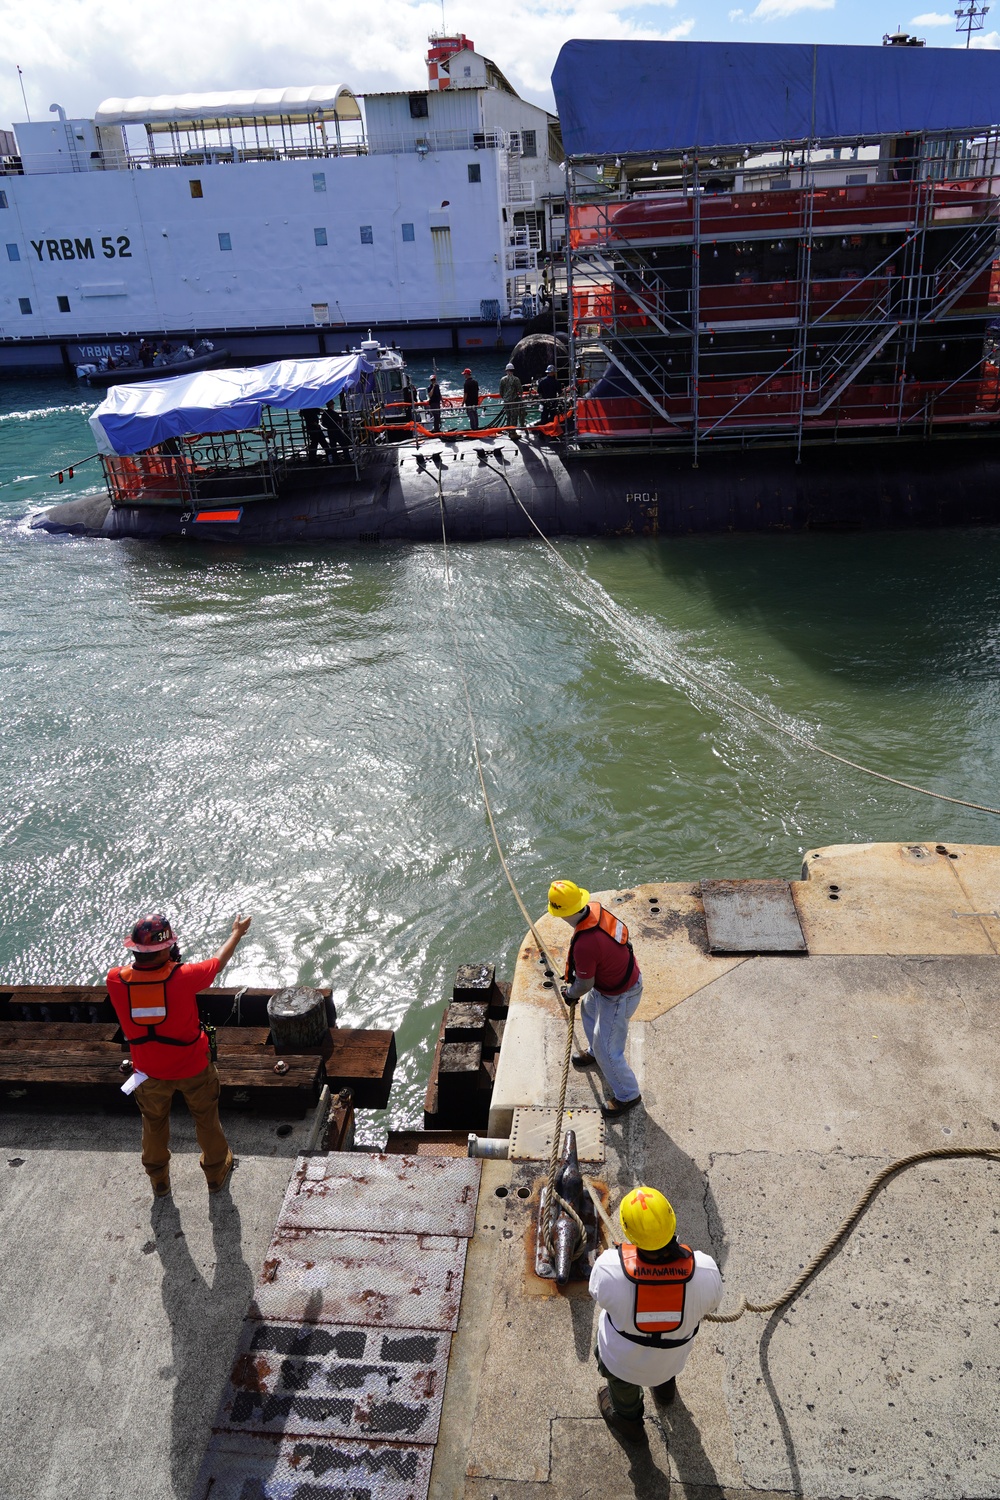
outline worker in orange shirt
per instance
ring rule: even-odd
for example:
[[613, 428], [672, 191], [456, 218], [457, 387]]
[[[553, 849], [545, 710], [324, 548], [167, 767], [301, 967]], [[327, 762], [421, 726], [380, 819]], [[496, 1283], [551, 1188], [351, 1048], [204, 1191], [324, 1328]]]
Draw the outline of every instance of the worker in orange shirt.
[[200, 1163], [212, 1194], [225, 1187], [234, 1159], [219, 1120], [219, 1075], [197, 1007], [197, 994], [209, 987], [231, 958], [252, 920], [238, 916], [233, 922], [229, 937], [213, 957], [200, 963], [182, 963], [170, 922], [160, 913], [139, 919], [124, 942], [133, 955], [130, 965], [112, 968], [107, 977], [108, 994], [131, 1050], [136, 1074], [145, 1075], [134, 1092], [142, 1118], [142, 1162], [157, 1198], [170, 1194], [169, 1118], [174, 1092], [180, 1090], [192, 1115], [201, 1152]]

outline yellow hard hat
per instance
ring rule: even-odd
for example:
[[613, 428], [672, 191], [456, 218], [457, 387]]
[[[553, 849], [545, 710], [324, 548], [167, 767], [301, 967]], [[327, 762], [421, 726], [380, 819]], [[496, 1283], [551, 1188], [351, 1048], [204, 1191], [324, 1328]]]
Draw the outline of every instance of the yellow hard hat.
[[664, 1195], [657, 1190], [646, 1186], [638, 1186], [622, 1200], [619, 1211], [621, 1225], [627, 1239], [640, 1250], [653, 1251], [663, 1248], [673, 1239], [676, 1232], [676, 1215], [671, 1205]]
[[587, 907], [590, 900], [590, 893], [569, 880], [556, 880], [550, 886], [548, 894], [548, 913], [556, 917], [565, 918], [575, 915]]

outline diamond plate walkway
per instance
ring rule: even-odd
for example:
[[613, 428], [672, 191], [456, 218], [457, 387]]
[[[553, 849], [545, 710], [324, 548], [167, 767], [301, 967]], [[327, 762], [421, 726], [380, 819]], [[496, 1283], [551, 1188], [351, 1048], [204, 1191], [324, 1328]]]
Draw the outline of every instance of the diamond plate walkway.
[[458, 1322], [467, 1246], [475, 1224], [481, 1165], [476, 1160], [341, 1153], [298, 1159], [250, 1307], [192, 1500], [339, 1500], [356, 1495], [372, 1500], [423, 1500], [427, 1493], [452, 1340]]

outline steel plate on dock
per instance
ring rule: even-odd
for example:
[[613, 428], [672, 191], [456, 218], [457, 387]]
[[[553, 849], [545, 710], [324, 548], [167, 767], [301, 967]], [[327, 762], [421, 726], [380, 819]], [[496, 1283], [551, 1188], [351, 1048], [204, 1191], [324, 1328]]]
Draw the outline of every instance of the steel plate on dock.
[[363, 1500], [420, 1500], [427, 1495], [434, 1447], [340, 1440], [282, 1439], [228, 1432], [216, 1434], [210, 1442], [190, 1500]]
[[709, 946], [711, 953], [805, 953], [807, 949], [788, 882], [780, 880], [704, 880], [700, 884], [706, 919]]
[[[558, 1128], [558, 1111], [553, 1108], [532, 1106], [515, 1108], [514, 1112], [509, 1151], [509, 1160], [548, 1160], [551, 1152], [554, 1131]], [[604, 1163], [605, 1158], [605, 1124], [599, 1110], [590, 1108], [572, 1108], [564, 1111], [562, 1118], [562, 1134], [571, 1129], [576, 1133], [578, 1158], [583, 1161]]]
[[442, 1235], [451, 1234], [469, 1238], [473, 1232], [481, 1166], [478, 1160], [466, 1158], [447, 1159], [355, 1153], [336, 1153], [300, 1159], [282, 1207], [277, 1226], [287, 1228]]
[[436, 1441], [451, 1339], [448, 1333], [380, 1331], [369, 1328], [326, 1329], [287, 1323], [245, 1323], [228, 1387], [216, 1423], [222, 1428], [298, 1436], [429, 1443]]
[[459, 1236], [372, 1234], [278, 1228], [268, 1252], [263, 1273], [250, 1306], [250, 1317], [329, 1324], [365, 1324], [369, 1326], [453, 1330], [458, 1324], [467, 1241]]

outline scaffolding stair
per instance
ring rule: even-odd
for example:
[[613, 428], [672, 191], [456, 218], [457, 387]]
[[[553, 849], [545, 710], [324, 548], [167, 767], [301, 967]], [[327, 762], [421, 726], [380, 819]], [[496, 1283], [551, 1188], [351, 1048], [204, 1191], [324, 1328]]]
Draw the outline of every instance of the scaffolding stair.
[[690, 321], [686, 322], [671, 313], [665, 312], [662, 317], [652, 304], [656, 293], [654, 287], [644, 287], [641, 292], [627, 282], [621, 274], [606, 258], [596, 252], [589, 257], [589, 264], [593, 266], [631, 299], [637, 310], [652, 321], [659, 331], [668, 337], [675, 337], [679, 334], [690, 336], [691, 332]]
[[[679, 432], [690, 426], [690, 422], [682, 423], [664, 407], [658, 397], [646, 386], [635, 372], [624, 362], [621, 352], [615, 350], [606, 341], [598, 340], [597, 345], [609, 360], [625, 377], [634, 387], [642, 400], [650, 406], [669, 424]], [[652, 382], [662, 384], [662, 371], [642, 365], [640, 361], [634, 360], [643, 374]], [[630, 347], [629, 352], [635, 358], [635, 347]]]

